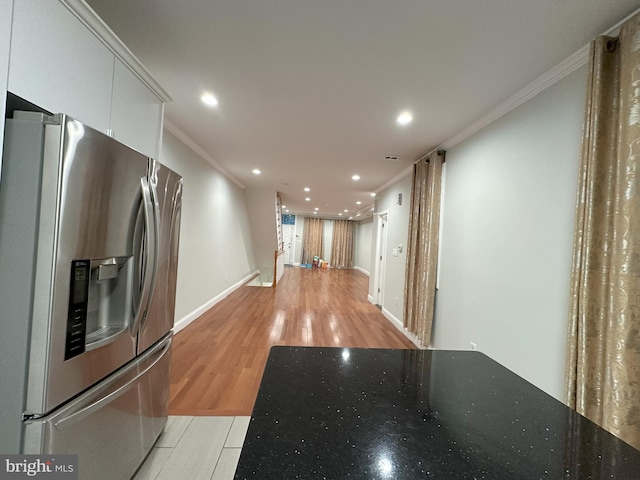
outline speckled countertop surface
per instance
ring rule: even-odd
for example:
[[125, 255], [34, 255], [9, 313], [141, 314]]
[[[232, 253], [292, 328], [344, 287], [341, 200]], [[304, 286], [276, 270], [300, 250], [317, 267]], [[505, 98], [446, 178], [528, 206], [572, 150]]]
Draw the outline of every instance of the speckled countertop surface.
[[416, 478], [512, 480], [535, 479], [640, 479], [640, 453], [481, 353], [475, 352], [331, 348], [316, 347], [272, 347], [236, 472], [235, 479], [412, 479]]

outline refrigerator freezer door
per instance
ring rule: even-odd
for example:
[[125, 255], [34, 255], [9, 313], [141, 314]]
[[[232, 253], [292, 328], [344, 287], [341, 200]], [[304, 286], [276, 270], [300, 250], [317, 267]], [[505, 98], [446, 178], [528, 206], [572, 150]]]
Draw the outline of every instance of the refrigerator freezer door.
[[178, 174], [157, 162], [152, 162], [150, 177], [150, 185], [156, 192], [155, 196], [159, 221], [158, 226], [158, 258], [154, 289], [147, 315], [143, 321], [138, 338], [138, 353], [143, 352], [169, 331], [173, 327], [174, 319], [180, 220], [181, 213], [182, 179]]
[[151, 449], [166, 424], [169, 387], [170, 350], [172, 338], [172, 333], [144, 354], [63, 407], [44, 418], [27, 423], [25, 437], [25, 453], [79, 454], [79, 478], [89, 480], [107, 480], [130, 479]]

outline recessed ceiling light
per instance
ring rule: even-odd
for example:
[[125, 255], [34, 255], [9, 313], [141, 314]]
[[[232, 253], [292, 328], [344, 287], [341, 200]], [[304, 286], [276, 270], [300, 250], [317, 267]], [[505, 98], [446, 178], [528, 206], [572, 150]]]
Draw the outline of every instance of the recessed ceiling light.
[[285, 209], [287, 208], [286, 205], [282, 205], [282, 208]]
[[216, 107], [219, 103], [217, 98], [214, 96], [210, 94], [205, 94], [201, 96], [201, 101], [207, 105], [212, 107]]
[[337, 214], [340, 216], [342, 216], [342, 213]]
[[360, 176], [356, 174], [357, 175], [353, 175], [352, 178], [352, 180], [356, 181], [360, 179]]
[[258, 169], [253, 169], [252, 172], [253, 174], [257, 175], [261, 174], [261, 171]]
[[397, 117], [396, 122], [400, 125], [407, 125], [412, 122], [413, 118], [410, 112], [406, 111], [404, 112], [403, 112]]
[[284, 211], [287, 213], [289, 213], [289, 210], [287, 209]]
[[305, 192], [309, 192], [310, 190], [310, 188], [309, 187], [305, 187], [304, 190]]
[[344, 209], [344, 211], [346, 214], [349, 210], [348, 209]]
[[314, 211], [313, 214], [316, 215], [317, 215], [317, 212]]
[[320, 209], [317, 207], [316, 206], [314, 210], [317, 211]]
[[357, 201], [356, 203], [357, 205], [361, 205], [363, 203], [361, 201]]
[[371, 195], [370, 193], [371, 197], [376, 197], [376, 193], [371, 193]]
[[308, 196], [307, 198], [306, 196], [305, 201], [309, 202], [311, 200]]
[[356, 214], [356, 217], [359, 217], [360, 215], [360, 213]]

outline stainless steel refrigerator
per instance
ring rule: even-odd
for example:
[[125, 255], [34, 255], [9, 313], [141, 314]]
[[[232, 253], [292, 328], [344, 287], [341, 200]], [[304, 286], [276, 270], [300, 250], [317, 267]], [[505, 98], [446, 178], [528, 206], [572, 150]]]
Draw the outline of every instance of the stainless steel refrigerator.
[[169, 368], [174, 314], [182, 183], [182, 178], [160, 163], [65, 115], [50, 116], [33, 112], [16, 112], [6, 121], [0, 193], [0, 427], [0, 453], [78, 453], [80, 479], [130, 479], [165, 426], [168, 408]]

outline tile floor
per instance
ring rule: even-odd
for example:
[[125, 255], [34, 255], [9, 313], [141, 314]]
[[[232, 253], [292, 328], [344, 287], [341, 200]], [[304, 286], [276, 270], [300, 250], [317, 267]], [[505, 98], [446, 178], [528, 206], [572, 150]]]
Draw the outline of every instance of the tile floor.
[[215, 417], [169, 416], [165, 430], [132, 480], [173, 480], [178, 479], [201, 480], [229, 480], [233, 478], [249, 423], [250, 417]]

